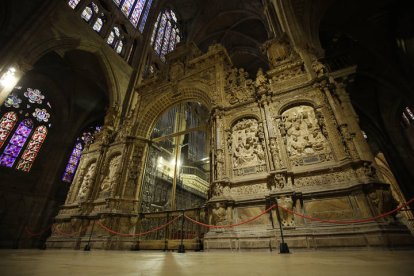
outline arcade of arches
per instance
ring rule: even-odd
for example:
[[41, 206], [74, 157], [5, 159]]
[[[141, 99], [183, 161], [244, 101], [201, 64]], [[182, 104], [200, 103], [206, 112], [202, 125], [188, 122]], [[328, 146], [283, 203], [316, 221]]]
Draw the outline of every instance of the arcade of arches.
[[[0, 7], [0, 247], [9, 248], [47, 247], [80, 249], [87, 245], [101, 249], [176, 249], [182, 237], [188, 249], [266, 249], [279, 247], [279, 225], [284, 228], [285, 238], [291, 248], [390, 246], [413, 246], [413, 214], [409, 205], [391, 216], [354, 225], [318, 223], [305, 219], [301, 215], [328, 220], [363, 220], [386, 213], [414, 197], [414, 20], [407, 1], [356, 1], [208, 0], [32, 0], [28, 1], [2, 1]], [[246, 225], [223, 229], [201, 227], [188, 220], [176, 220], [184, 210], [188, 218], [216, 226], [240, 223], [261, 213], [276, 202], [283, 208], [275, 209]], [[139, 237], [134, 235], [173, 221], [169, 226]]]

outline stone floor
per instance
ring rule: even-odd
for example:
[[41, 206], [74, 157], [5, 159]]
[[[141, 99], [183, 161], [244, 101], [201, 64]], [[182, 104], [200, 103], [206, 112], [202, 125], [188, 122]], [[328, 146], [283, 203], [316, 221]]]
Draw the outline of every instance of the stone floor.
[[378, 250], [366, 251], [324, 251], [294, 252], [290, 254], [279, 254], [275, 252], [205, 252], [201, 253], [189, 252], [183, 254], [145, 251], [133, 252], [111, 251], [100, 251], [94, 250], [89, 252], [65, 250], [0, 250], [0, 275], [4, 276], [15, 275], [40, 275], [44, 276], [53, 275], [61, 276], [68, 275], [84, 275], [93, 276], [114, 275], [118, 276], [125, 275], [145, 276], [150, 275], [215, 275], [219, 276], [244, 275], [254, 276], [263, 275], [301, 275], [305, 276], [320, 275], [345, 275], [349, 276], [366, 275], [414, 275], [414, 251], [382, 251]]

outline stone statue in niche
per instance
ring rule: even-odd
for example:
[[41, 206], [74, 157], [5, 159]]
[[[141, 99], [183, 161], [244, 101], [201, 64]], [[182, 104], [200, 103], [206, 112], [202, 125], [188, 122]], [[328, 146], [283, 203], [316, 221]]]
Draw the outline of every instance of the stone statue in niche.
[[301, 105], [289, 109], [282, 114], [282, 119], [283, 123], [279, 125], [284, 128], [280, 132], [284, 134], [289, 158], [300, 158], [312, 156], [322, 155], [330, 157], [331, 150], [328, 142], [326, 138], [322, 133], [323, 129], [319, 120], [316, 116], [314, 110], [311, 106]]
[[96, 170], [96, 165], [97, 164], [93, 163], [89, 165], [89, 166], [84, 177], [82, 178], [80, 188], [78, 194], [78, 200], [80, 201], [84, 201], [86, 200], [90, 189], [93, 183]]
[[283, 196], [285, 197], [278, 198], [279, 211], [280, 215], [281, 222], [283, 226], [293, 226], [295, 225], [294, 218], [293, 214], [289, 212], [288, 213], [285, 209], [292, 211], [293, 209], [293, 202], [292, 198], [288, 196]]
[[244, 71], [244, 69], [240, 69], [234, 68], [227, 73], [226, 78], [226, 97], [230, 104], [235, 104], [244, 102], [248, 100], [253, 94], [254, 90], [253, 81], [249, 79], [248, 73]]
[[121, 158], [121, 155], [115, 155], [117, 156], [111, 158], [109, 162], [105, 177], [104, 178], [101, 185], [101, 191], [103, 192], [107, 192], [111, 190], [117, 178], [119, 170]]
[[282, 190], [286, 185], [286, 180], [284, 175], [279, 173], [272, 175], [269, 176], [268, 181], [268, 187], [271, 191]]
[[180, 61], [176, 61], [170, 66], [170, 70], [169, 74], [170, 80], [174, 80], [178, 78], [183, 75], [184, 75], [184, 64]]
[[263, 93], [267, 91], [269, 82], [262, 69], [263, 68], [259, 68], [257, 73], [256, 78], [254, 85], [259, 93]]
[[224, 195], [225, 196], [230, 194], [230, 187], [224, 183], [213, 183], [211, 191], [212, 192], [211, 196], [213, 197], [222, 196]]
[[[397, 207], [398, 203], [397, 202], [392, 196], [391, 192], [388, 190], [377, 190], [375, 191], [374, 191], [369, 194], [369, 198], [374, 208], [377, 213], [377, 215], [385, 213], [392, 210]], [[391, 217], [390, 216], [383, 218], [387, 220], [391, 219]]]
[[327, 70], [324, 64], [323, 64], [319, 61], [318, 60], [314, 60], [312, 63], [312, 69], [313, 69], [315, 73], [318, 78], [322, 77], [327, 71]]
[[224, 203], [216, 203], [216, 204], [212, 210], [212, 212], [211, 223], [215, 225], [226, 225], [228, 221], [227, 210], [227, 209]]
[[279, 169], [285, 167], [285, 166], [280, 156], [280, 155], [277, 142], [275, 137], [271, 137], [269, 140], [269, 146], [272, 157], [273, 162], [275, 169]]
[[224, 154], [222, 149], [218, 149], [216, 152], [216, 156], [215, 161], [216, 179], [221, 179], [223, 178], [225, 174], [224, 173]]
[[232, 129], [232, 142], [233, 168], [236, 169], [246, 167], [250, 167], [265, 164], [265, 156], [263, 148], [258, 133], [258, 129], [259, 125], [257, 119], [242, 119], [235, 124]]

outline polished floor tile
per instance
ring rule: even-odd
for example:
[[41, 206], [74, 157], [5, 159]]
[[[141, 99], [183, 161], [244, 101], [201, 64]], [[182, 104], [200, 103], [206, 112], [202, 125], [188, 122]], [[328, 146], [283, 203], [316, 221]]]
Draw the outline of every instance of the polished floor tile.
[[115, 275], [119, 276], [124, 275], [146, 276], [159, 275], [215, 275], [219, 276], [244, 275], [254, 276], [265, 275], [281, 275], [285, 276], [296, 275], [310, 276], [315, 275], [345, 275], [349, 276], [366, 275], [414, 275], [414, 251], [383, 251], [379, 250], [365, 251], [324, 251], [294, 252], [290, 254], [279, 254], [275, 252], [189, 252], [185, 253], [141, 251], [136, 252], [114, 251], [102, 251], [94, 250], [89, 252], [66, 250], [0, 250], [0, 275], [4, 276], [15, 275], [37, 275], [42, 276], [55, 275], [59, 276], [70, 275], [83, 275], [94, 276]]

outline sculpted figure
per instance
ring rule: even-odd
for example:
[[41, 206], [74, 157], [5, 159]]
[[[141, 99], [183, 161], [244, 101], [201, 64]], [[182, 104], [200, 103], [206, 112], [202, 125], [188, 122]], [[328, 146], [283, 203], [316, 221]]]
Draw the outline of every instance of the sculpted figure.
[[224, 161], [223, 150], [219, 149], [216, 153], [216, 175], [217, 179], [221, 179], [224, 175]]
[[118, 172], [121, 159], [121, 155], [116, 155], [118, 156], [113, 157], [109, 163], [108, 168], [107, 174], [106, 175], [102, 182], [101, 186], [101, 190], [103, 191], [107, 191], [111, 190], [116, 180], [116, 177]]
[[[281, 208], [279, 208], [282, 226], [294, 226], [294, 216], [290, 213]], [[293, 201], [291, 197], [286, 196], [278, 199], [278, 205], [282, 207], [289, 210], [293, 210]]]
[[85, 175], [82, 180], [82, 184], [81, 185], [78, 193], [78, 197], [79, 201], [83, 201], [86, 200], [87, 197], [92, 184], [93, 184], [94, 176], [95, 174], [96, 164], [94, 163], [90, 165]]
[[212, 216], [213, 224], [218, 225], [225, 225], [227, 222], [227, 211], [224, 203], [216, 203], [216, 205], [213, 209], [212, 212]]

